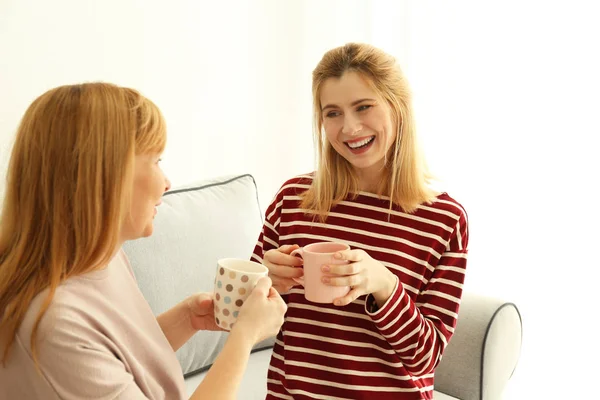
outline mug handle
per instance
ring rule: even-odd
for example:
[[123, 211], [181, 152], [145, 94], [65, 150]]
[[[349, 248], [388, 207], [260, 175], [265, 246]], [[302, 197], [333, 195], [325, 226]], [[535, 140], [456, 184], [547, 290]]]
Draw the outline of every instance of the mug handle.
[[[298, 256], [301, 258], [303, 258], [303, 252], [304, 254], [303, 248], [298, 248], [290, 253], [290, 255], [294, 256]], [[304, 286], [304, 276], [297, 278], [292, 278], [295, 282], [303, 286]]]

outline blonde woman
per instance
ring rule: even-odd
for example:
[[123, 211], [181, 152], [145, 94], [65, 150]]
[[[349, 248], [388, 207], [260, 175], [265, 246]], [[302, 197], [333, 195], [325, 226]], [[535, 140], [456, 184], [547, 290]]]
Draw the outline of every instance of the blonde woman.
[[[152, 234], [154, 217], [163, 194], [171, 186], [158, 164], [166, 142], [165, 122], [158, 108], [135, 90], [102, 83], [56, 87], [37, 98], [27, 110], [18, 129], [9, 167], [5, 200], [0, 225], [0, 395], [1, 399], [182, 399], [186, 397], [183, 376], [174, 352], [198, 330], [218, 330], [213, 320], [211, 295], [205, 293], [192, 296], [158, 317], [154, 316], [138, 288], [128, 261], [121, 247], [124, 242]], [[263, 279], [244, 306], [223, 350], [205, 379], [193, 395], [192, 399], [234, 398], [253, 344], [279, 331], [286, 307], [267, 277]]]
[[[288, 308], [284, 324], [278, 336], [268, 374], [268, 399], [316, 398], [325, 399], [432, 399], [435, 369], [455, 328], [465, 274], [468, 240], [467, 216], [461, 205], [446, 193], [436, 193], [430, 187], [424, 162], [418, 151], [409, 89], [405, 78], [391, 56], [369, 45], [352, 43], [326, 52], [313, 73], [313, 99], [318, 169], [313, 173], [293, 178], [284, 183], [266, 212], [266, 220], [252, 258], [267, 265], [275, 288], [284, 295]], [[319, 241], [340, 241], [349, 244], [351, 249], [337, 253], [336, 258], [350, 261], [347, 265], [324, 265], [321, 270], [334, 276], [322, 279], [327, 285], [352, 287], [349, 293], [330, 304], [311, 303], [304, 298], [303, 289], [294, 279], [302, 276], [301, 259], [289, 255], [295, 248]]]

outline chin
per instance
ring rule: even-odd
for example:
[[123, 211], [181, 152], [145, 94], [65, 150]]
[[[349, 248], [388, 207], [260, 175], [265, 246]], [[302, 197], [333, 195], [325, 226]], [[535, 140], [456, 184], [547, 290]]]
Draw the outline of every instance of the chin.
[[142, 237], [148, 237], [152, 235], [153, 231], [153, 225], [151, 224], [145, 228], [141, 236]]
[[373, 161], [357, 162], [350, 162], [350, 163], [354, 169], [359, 170], [369, 169], [377, 165], [379, 165], [382, 163], [380, 161], [371, 160]]

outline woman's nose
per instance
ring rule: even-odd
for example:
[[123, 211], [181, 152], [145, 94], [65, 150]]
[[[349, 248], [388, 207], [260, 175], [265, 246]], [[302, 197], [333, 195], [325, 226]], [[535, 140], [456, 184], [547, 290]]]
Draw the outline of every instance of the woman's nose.
[[342, 133], [349, 136], [354, 135], [362, 130], [362, 125], [359, 119], [350, 114], [349, 114], [344, 117], [344, 122], [342, 130]]

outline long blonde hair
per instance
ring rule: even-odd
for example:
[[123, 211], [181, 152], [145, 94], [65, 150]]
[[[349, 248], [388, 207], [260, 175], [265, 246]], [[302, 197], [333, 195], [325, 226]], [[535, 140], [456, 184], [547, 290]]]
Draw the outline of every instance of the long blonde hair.
[[429, 187], [430, 177], [423, 157], [418, 146], [413, 115], [411, 92], [408, 83], [395, 59], [381, 50], [366, 44], [349, 43], [325, 53], [312, 75], [314, 138], [317, 155], [317, 169], [310, 189], [303, 193], [302, 207], [318, 215], [323, 220], [334, 205], [350, 195], [358, 193], [358, 178], [350, 163], [337, 153], [327, 139], [323, 129], [323, 119], [320, 99], [322, 86], [325, 81], [332, 78], [339, 78], [348, 71], [359, 73], [390, 106], [395, 123], [398, 128], [394, 142], [386, 158], [384, 178], [379, 185], [378, 194], [390, 197], [390, 208], [397, 203], [405, 212], [413, 212], [419, 204], [431, 202], [437, 194]]
[[51, 303], [57, 287], [70, 277], [104, 267], [119, 245], [122, 224], [129, 212], [134, 156], [139, 153], [162, 152], [166, 144], [166, 129], [163, 116], [154, 104], [135, 90], [104, 83], [87, 83], [54, 88], [38, 97], [27, 109], [18, 128], [7, 174], [6, 194], [0, 219], [0, 342], [3, 346], [2, 363], [6, 363], [15, 336], [34, 297], [44, 290], [49, 289], [34, 325], [31, 338], [32, 353], [37, 366], [36, 339], [38, 325]]

